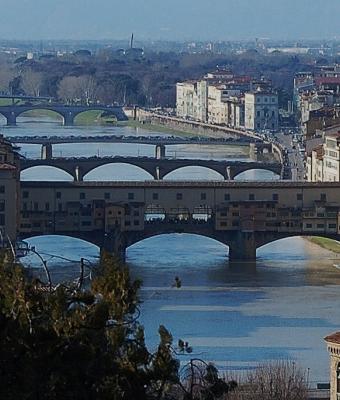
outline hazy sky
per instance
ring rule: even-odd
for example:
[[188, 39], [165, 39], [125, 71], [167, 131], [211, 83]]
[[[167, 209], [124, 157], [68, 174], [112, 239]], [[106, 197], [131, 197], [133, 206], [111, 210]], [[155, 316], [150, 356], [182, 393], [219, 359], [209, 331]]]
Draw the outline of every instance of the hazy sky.
[[134, 31], [137, 39], [219, 39], [223, 40], [260, 37], [281, 38], [327, 38], [340, 37], [340, 0], [120, 0], [0, 0], [0, 38], [13, 39], [125, 39]]

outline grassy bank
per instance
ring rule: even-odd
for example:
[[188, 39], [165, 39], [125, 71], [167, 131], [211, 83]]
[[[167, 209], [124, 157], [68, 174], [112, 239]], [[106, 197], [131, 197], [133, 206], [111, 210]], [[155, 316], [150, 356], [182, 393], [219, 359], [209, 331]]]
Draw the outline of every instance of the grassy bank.
[[330, 239], [321, 237], [311, 237], [309, 238], [305, 238], [308, 240], [312, 243], [317, 245], [327, 250], [331, 251], [335, 253], [339, 253], [340, 255], [340, 242]]

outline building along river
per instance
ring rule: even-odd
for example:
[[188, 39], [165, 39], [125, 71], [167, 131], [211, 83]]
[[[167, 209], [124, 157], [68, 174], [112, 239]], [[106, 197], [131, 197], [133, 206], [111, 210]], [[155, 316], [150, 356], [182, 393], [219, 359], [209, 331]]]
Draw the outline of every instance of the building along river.
[[[136, 244], [127, 250], [127, 261], [134, 277], [143, 279], [141, 320], [145, 327], [147, 343], [152, 347], [156, 346], [158, 325], [163, 323], [172, 333], [176, 342], [180, 338], [189, 342], [194, 350], [191, 356], [214, 362], [221, 369], [242, 373], [262, 362], [279, 359], [292, 359], [304, 368], [312, 385], [328, 381], [328, 357], [322, 337], [340, 327], [340, 271], [337, 267], [340, 262], [337, 254], [329, 252], [302, 238], [290, 238], [275, 242], [259, 249], [256, 271], [254, 265], [242, 264], [232, 266], [228, 265], [228, 248], [213, 240], [195, 235], [174, 234], [155, 237]], [[98, 248], [91, 244], [71, 238], [47, 236], [29, 239], [47, 261], [55, 280], [67, 278], [78, 272], [80, 258], [84, 257], [92, 263], [97, 261], [99, 254]], [[106, 134], [129, 135], [161, 135], [154, 132], [118, 127], [78, 127], [64, 128], [49, 120], [39, 124], [32, 118], [18, 118], [18, 126], [13, 128], [4, 127], [3, 132], [6, 136], [31, 135], [95, 135]], [[54, 146], [54, 155], [59, 156], [128, 155], [154, 156], [153, 146], [102, 144], [76, 144]], [[168, 156], [184, 157], [248, 159], [243, 147], [168, 146], [167, 151]], [[151, 179], [148, 175], [134, 167], [129, 167], [123, 164], [98, 168], [86, 177], [92, 180], [124, 180]], [[66, 173], [40, 167], [23, 172], [23, 179], [50, 180], [72, 180]], [[168, 179], [223, 179], [218, 174], [201, 168], [187, 168], [173, 173]], [[251, 171], [237, 179], [275, 179], [272, 173], [261, 171]], [[20, 151], [28, 157], [37, 157], [40, 153], [40, 146], [26, 145]], [[39, 267], [39, 260], [32, 255], [23, 259], [27, 266]], [[183, 284], [179, 289], [172, 287], [177, 275]]]

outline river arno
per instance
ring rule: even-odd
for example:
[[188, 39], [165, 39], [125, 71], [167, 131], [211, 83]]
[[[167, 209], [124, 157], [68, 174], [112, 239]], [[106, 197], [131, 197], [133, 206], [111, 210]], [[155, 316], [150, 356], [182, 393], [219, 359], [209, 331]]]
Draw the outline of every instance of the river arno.
[[[157, 344], [157, 327], [163, 323], [173, 334], [176, 341], [180, 338], [190, 342], [194, 349], [194, 356], [215, 362], [219, 368], [243, 371], [261, 362], [274, 359], [293, 359], [309, 373], [311, 383], [328, 381], [328, 357], [323, 339], [325, 335], [340, 328], [340, 270], [336, 267], [340, 262], [336, 255], [320, 248], [301, 238], [292, 238], [276, 242], [259, 249], [256, 270], [251, 266], [244, 264], [228, 266], [228, 248], [219, 243], [203, 237], [188, 235], [167, 235], [146, 240], [128, 248], [127, 259], [133, 276], [143, 279], [141, 320], [145, 326], [147, 340], [151, 347]], [[52, 258], [51, 255], [59, 255], [75, 261], [83, 257], [95, 262], [98, 256], [98, 249], [93, 245], [70, 238], [41, 237], [29, 240], [45, 257], [56, 279], [77, 272], [78, 264]], [[137, 132], [128, 128], [97, 127], [91, 128], [63, 128], [51, 123], [23, 123], [19, 123], [18, 128], [3, 128], [4, 135], [34, 135], [119, 134], [155, 134], [155, 132]], [[130, 154], [153, 155], [153, 147], [143, 146], [95, 145], [71, 145], [55, 147], [56, 155]], [[195, 156], [211, 158], [233, 157], [245, 159], [240, 149], [219, 149], [198, 147], [193, 150], [186, 148], [171, 149], [173, 156]], [[149, 179], [143, 173], [123, 166], [93, 171], [92, 179]], [[220, 179], [215, 174], [196, 169], [177, 171], [176, 179]], [[46, 171], [38, 170], [26, 174], [26, 179], [47, 179]], [[40, 151], [38, 146], [24, 146], [21, 151], [28, 156], [37, 156]], [[252, 172], [246, 178], [269, 179], [271, 175]], [[177, 275], [183, 283], [181, 289], [174, 289], [172, 285]], [[48, 171], [50, 179], [65, 179], [59, 173]], [[38, 265], [38, 259], [27, 258], [27, 265]], [[206, 154], [191, 154], [198, 151]]]

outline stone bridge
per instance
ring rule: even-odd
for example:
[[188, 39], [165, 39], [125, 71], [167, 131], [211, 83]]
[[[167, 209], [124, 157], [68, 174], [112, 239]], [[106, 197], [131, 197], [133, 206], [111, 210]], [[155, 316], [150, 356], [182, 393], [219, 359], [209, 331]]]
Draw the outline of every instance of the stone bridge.
[[80, 231], [71, 231], [55, 230], [40, 232], [20, 233], [20, 240], [24, 240], [30, 238], [48, 234], [51, 235], [66, 236], [83, 240], [93, 244], [99, 247], [118, 256], [124, 261], [126, 257], [126, 250], [133, 245], [146, 239], [162, 235], [173, 234], [193, 234], [213, 239], [225, 245], [229, 248], [229, 260], [234, 262], [241, 261], [255, 261], [257, 256], [257, 250], [266, 245], [279, 240], [291, 237], [309, 237], [316, 236], [330, 239], [340, 241], [340, 234], [336, 233], [318, 232], [307, 232], [300, 228], [284, 232], [279, 232], [271, 230], [265, 231], [244, 231], [240, 230], [222, 231], [215, 230], [215, 221], [212, 219], [207, 221], [179, 220], [172, 222], [168, 220], [145, 223], [143, 231], [121, 231], [119, 228], [113, 229], [109, 232], [102, 230]]
[[232, 180], [239, 174], [248, 170], [256, 169], [267, 170], [281, 176], [282, 172], [282, 164], [275, 162], [270, 163], [262, 162], [221, 161], [216, 160], [180, 159], [172, 159], [164, 158], [160, 159], [145, 157], [129, 157], [115, 156], [117, 157], [63, 158], [41, 159], [22, 159], [20, 162], [20, 171], [37, 166], [49, 166], [57, 168], [64, 171], [72, 176], [75, 181], [82, 181], [85, 176], [94, 169], [104, 165], [120, 163], [128, 164], [138, 167], [147, 172], [156, 180], [161, 180], [170, 173], [178, 169], [185, 167], [194, 166], [205, 167], [218, 173], [226, 180]]
[[245, 260], [255, 260], [257, 249], [271, 242], [294, 236], [318, 236], [340, 240], [340, 182], [316, 183], [290, 182], [182, 182], [149, 181], [139, 182], [20, 182], [19, 201], [21, 216], [17, 224], [17, 231], [21, 239], [48, 234], [70, 236], [86, 240], [123, 257], [128, 247], [144, 239], [159, 235], [173, 233], [188, 233], [209, 237], [229, 246], [229, 257], [230, 261]]
[[43, 104], [25, 105], [10, 105], [0, 106], [0, 112], [6, 119], [8, 126], [16, 126], [17, 118], [23, 113], [35, 110], [47, 110], [52, 111], [60, 115], [63, 119], [63, 126], [74, 126], [74, 121], [76, 116], [84, 112], [91, 111], [100, 111], [109, 113], [115, 115], [118, 120], [127, 120], [127, 117], [124, 112], [122, 107], [118, 106], [110, 107], [99, 105], [81, 106], [83, 105], [68, 105], [44, 103]]

